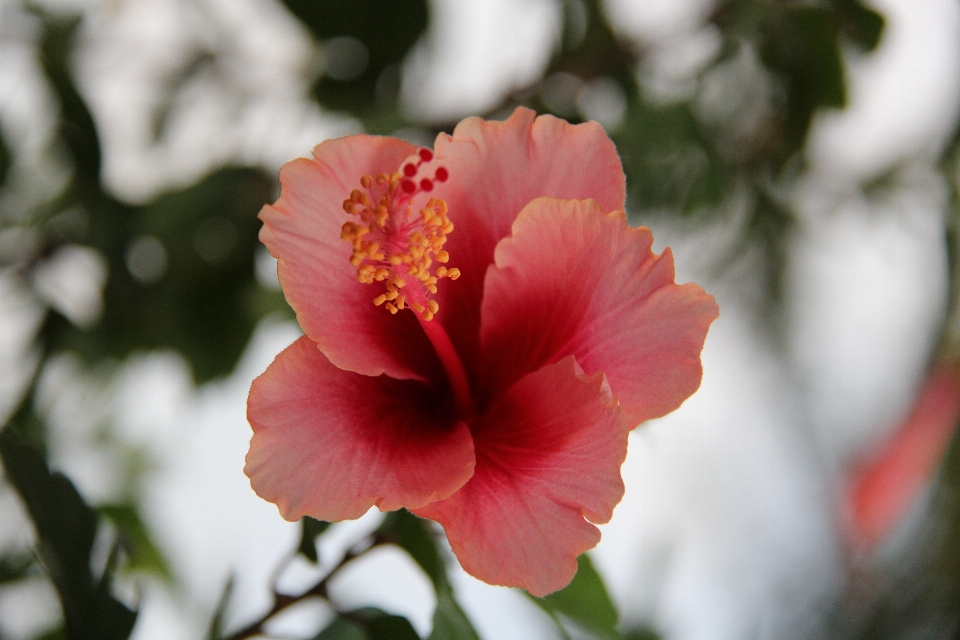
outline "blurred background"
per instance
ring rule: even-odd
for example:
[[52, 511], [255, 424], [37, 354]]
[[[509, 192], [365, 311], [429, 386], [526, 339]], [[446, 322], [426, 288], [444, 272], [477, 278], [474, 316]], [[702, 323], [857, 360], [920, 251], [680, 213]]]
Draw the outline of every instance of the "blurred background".
[[[244, 414], [248, 384], [299, 331], [278, 287], [274, 261], [257, 242], [258, 210], [278, 196], [277, 170], [324, 139], [364, 131], [427, 144], [468, 114], [500, 119], [521, 104], [574, 121], [597, 120], [616, 142], [628, 178], [628, 215], [676, 253], [678, 281], [699, 281], [722, 307], [705, 345], [703, 387], [676, 412], [635, 430], [623, 472], [628, 491], [591, 558], [606, 586], [572, 594], [558, 614], [513, 590], [484, 585], [450, 564], [450, 579], [461, 606], [484, 640], [601, 637], [674, 640], [960, 638], [960, 448], [952, 441], [960, 412], [960, 314], [956, 308], [960, 151], [960, 2], [948, 0], [0, 0], [0, 418], [5, 479], [0, 478], [0, 640], [67, 639], [62, 601], [78, 598], [72, 575], [132, 629], [135, 640], [217, 638], [264, 614], [277, 592], [299, 592], [381, 522], [378, 512], [326, 530], [314, 549], [312, 536], [254, 495], [241, 471], [250, 433]], [[440, 591], [401, 548], [384, 544], [347, 566], [328, 587], [341, 610], [370, 606], [407, 618], [419, 636], [428, 637]], [[317, 638], [338, 613], [316, 598], [291, 608], [267, 626], [273, 638]], [[581, 624], [608, 594], [620, 617], [602, 633]]]

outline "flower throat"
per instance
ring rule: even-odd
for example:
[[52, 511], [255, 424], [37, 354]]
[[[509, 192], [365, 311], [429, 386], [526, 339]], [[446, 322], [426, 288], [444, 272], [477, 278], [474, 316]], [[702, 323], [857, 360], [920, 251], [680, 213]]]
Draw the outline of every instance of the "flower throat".
[[[441, 166], [435, 169], [432, 178], [423, 176], [423, 164], [432, 161], [433, 155], [429, 149], [420, 149], [416, 155], [404, 163], [400, 171], [373, 177], [365, 174], [360, 180], [362, 189], [355, 189], [343, 203], [345, 212], [359, 218], [359, 222], [347, 221], [342, 225], [341, 238], [350, 242], [354, 248], [349, 262], [357, 268], [357, 278], [362, 283], [386, 282], [386, 291], [373, 298], [374, 305], [383, 305], [392, 315], [409, 306], [425, 321], [430, 321], [439, 310], [438, 303], [429, 296], [437, 292], [437, 280], [446, 277], [456, 281], [460, 274], [459, 269], [443, 266], [449, 259], [449, 254], [442, 248], [454, 226], [447, 216], [447, 203], [442, 199], [430, 198], [417, 214], [411, 205], [415, 195], [432, 191], [436, 182], [445, 182], [449, 176], [447, 169]], [[434, 262], [442, 265], [433, 270]]]

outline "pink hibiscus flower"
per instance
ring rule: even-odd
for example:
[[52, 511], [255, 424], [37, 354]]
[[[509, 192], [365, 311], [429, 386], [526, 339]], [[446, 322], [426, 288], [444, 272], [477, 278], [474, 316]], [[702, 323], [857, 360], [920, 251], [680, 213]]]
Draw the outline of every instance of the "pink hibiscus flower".
[[671, 253], [653, 254], [650, 230], [628, 228], [624, 212], [625, 178], [614, 146], [597, 123], [575, 125], [520, 108], [504, 123], [470, 118], [437, 139], [433, 152], [397, 139], [359, 135], [323, 142], [309, 159], [296, 159], [281, 168], [281, 198], [261, 211], [261, 240], [278, 260], [280, 283], [306, 335], [286, 349], [251, 386], [247, 415], [254, 432], [244, 469], [254, 490], [293, 522], [305, 515], [329, 521], [357, 518], [374, 505], [385, 511], [403, 507], [440, 523], [465, 571], [489, 583], [522, 587], [538, 597], [564, 587], [576, 573], [576, 556], [596, 545], [601, 535], [595, 524], [607, 522], [625, 490], [620, 475], [630, 427], [674, 410], [700, 386], [700, 354], [709, 324], [719, 314], [715, 301], [696, 284], [676, 285]]

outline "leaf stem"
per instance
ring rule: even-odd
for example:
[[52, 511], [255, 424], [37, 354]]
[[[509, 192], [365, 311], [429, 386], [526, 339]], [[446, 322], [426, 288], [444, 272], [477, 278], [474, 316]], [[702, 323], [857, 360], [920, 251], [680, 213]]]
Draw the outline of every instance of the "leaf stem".
[[330, 580], [351, 561], [363, 555], [375, 547], [386, 542], [375, 537], [371, 544], [356, 552], [351, 548], [334, 568], [315, 584], [299, 594], [287, 594], [279, 593], [274, 587], [273, 594], [274, 601], [270, 610], [258, 619], [230, 635], [219, 640], [244, 640], [264, 633], [263, 627], [275, 616], [295, 604], [314, 597], [319, 598], [327, 602], [338, 614], [342, 614], [330, 599], [327, 589]]

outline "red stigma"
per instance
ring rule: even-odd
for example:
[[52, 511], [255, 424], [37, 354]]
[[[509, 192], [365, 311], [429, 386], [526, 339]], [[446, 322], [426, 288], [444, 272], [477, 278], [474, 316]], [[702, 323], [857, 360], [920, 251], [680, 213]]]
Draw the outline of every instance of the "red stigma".
[[431, 191], [433, 188], [433, 182], [428, 179], [423, 179], [420, 184], [421, 189], [424, 191]]
[[428, 149], [419, 149], [419, 155], [423, 162], [428, 162], [433, 159], [433, 153]]
[[449, 175], [447, 170], [443, 167], [439, 167], [436, 171], [435, 175], [435, 179], [439, 182], [444, 182], [448, 179]]
[[411, 163], [405, 165], [403, 170], [405, 175], [408, 177], [411, 177], [415, 175], [417, 171], [417, 167]]
[[404, 191], [408, 193], [412, 193], [416, 190], [416, 186], [414, 182], [410, 180], [404, 180], [401, 184]]

